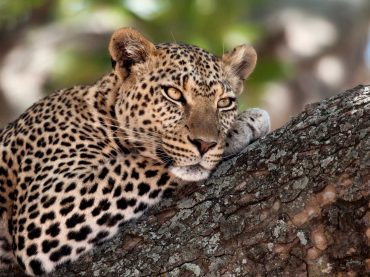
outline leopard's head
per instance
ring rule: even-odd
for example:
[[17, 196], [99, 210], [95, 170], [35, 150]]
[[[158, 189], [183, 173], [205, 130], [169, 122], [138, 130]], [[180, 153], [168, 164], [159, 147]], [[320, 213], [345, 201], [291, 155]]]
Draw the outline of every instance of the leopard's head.
[[126, 142], [140, 154], [161, 162], [166, 163], [172, 173], [181, 179], [188, 181], [195, 181], [207, 178], [209, 174], [221, 160], [225, 144], [225, 138], [236, 117], [237, 109], [236, 97], [243, 91], [243, 82], [254, 69], [256, 62], [256, 52], [252, 47], [245, 45], [239, 46], [219, 58], [197, 47], [179, 43], [153, 44], [132, 28], [123, 28], [115, 32], [112, 36], [109, 47], [110, 54], [113, 62], [114, 70], [121, 80], [121, 85], [116, 104], [116, 113], [121, 129], [125, 130]]

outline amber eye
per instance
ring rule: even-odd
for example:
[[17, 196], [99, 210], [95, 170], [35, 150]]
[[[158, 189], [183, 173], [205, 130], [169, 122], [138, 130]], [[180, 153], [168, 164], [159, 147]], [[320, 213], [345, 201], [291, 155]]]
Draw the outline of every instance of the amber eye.
[[223, 98], [218, 101], [217, 106], [217, 107], [222, 109], [225, 108], [231, 108], [233, 104], [235, 101], [235, 99], [234, 98], [226, 97], [228, 98]]
[[179, 101], [181, 99], [182, 95], [182, 93], [178, 90], [172, 87], [171, 87], [169, 88], [168, 88], [166, 93], [167, 93], [168, 96], [172, 99], [176, 101]]
[[170, 100], [183, 103], [185, 100], [183, 96], [182, 92], [177, 89], [173, 87], [169, 87], [163, 86], [162, 89], [164, 93], [165, 96]]

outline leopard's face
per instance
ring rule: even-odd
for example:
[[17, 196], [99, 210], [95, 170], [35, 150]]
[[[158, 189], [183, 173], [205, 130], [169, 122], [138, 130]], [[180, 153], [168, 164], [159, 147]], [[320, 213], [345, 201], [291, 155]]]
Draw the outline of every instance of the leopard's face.
[[[241, 77], [241, 71], [251, 71], [255, 63], [255, 51], [249, 47], [238, 49], [219, 58], [197, 47], [180, 44], [162, 44], [155, 46], [147, 41], [142, 41], [142, 35], [135, 49], [141, 53], [137, 56], [141, 62], [136, 62], [133, 58], [129, 61], [118, 63], [116, 70], [121, 74], [122, 82], [116, 105], [116, 112], [122, 133], [126, 138], [126, 143], [140, 154], [167, 164], [174, 175], [186, 181], [195, 181], [207, 178], [212, 169], [216, 167], [222, 157], [226, 136], [236, 117], [236, 98], [242, 89], [242, 82], [245, 77], [246, 73]], [[126, 51], [126, 55], [135, 48], [127, 49], [122, 45], [117, 46], [117, 51]], [[117, 53], [111, 51], [112, 57], [117, 57]]]

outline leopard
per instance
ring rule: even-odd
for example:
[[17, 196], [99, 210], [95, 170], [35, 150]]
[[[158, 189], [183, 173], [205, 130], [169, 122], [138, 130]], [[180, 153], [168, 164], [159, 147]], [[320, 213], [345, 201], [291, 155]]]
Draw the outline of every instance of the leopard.
[[80, 256], [114, 236], [127, 222], [136, 219], [165, 197], [169, 196], [180, 186], [207, 179], [222, 161], [242, 151], [247, 145], [268, 133], [270, 129], [269, 115], [265, 110], [257, 108], [248, 109], [238, 114], [237, 99], [244, 89], [244, 82], [256, 67], [257, 53], [251, 45], [242, 44], [219, 57], [196, 46], [176, 42], [155, 44], [134, 28], [124, 27], [112, 33], [108, 46], [108, 51], [111, 58], [112, 70], [98, 80], [95, 84], [59, 90], [40, 100], [23, 113], [20, 117], [2, 129], [0, 135], [0, 267], [17, 267], [30, 276], [49, 274], [64, 264], [77, 260]]

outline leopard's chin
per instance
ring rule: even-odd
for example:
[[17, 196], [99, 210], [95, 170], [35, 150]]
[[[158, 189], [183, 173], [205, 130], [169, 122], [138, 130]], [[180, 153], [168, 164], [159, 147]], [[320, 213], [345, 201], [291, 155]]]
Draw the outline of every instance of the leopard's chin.
[[170, 167], [170, 172], [176, 176], [178, 178], [184, 181], [193, 182], [200, 181], [208, 178], [211, 172], [211, 170], [205, 168], [198, 164], [194, 165], [185, 166], [177, 167]]

